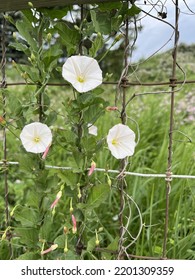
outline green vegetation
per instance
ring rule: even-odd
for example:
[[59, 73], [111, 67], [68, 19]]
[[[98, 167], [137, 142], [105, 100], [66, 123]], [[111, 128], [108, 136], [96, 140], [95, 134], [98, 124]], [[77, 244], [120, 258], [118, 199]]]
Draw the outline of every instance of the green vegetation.
[[[132, 100], [129, 104], [127, 112], [129, 117], [128, 125], [136, 132], [136, 125], [131, 119], [137, 120], [140, 132], [140, 140], [136, 148], [135, 154], [130, 160], [127, 171], [143, 173], [166, 173], [169, 120], [169, 94], [154, 94], [140, 96]], [[126, 176], [126, 191], [136, 202], [140, 209], [144, 225], [140, 237], [128, 250], [130, 254], [159, 257], [161, 255], [164, 230], [165, 210], [165, 183], [164, 179], [143, 178], [134, 176]], [[168, 245], [168, 258], [189, 259], [195, 259], [195, 237], [194, 233], [195, 223], [194, 217], [195, 203], [195, 197], [194, 180], [186, 179], [173, 179], [170, 197]], [[194, 174], [195, 169], [194, 148], [195, 131], [194, 126], [194, 111], [193, 86], [185, 84], [176, 94], [175, 111], [175, 125], [172, 168], [174, 174]], [[20, 162], [20, 167], [10, 166], [9, 171], [9, 201], [11, 209], [15, 206], [20, 204], [32, 207], [36, 200], [36, 194], [33, 190], [33, 177], [27, 173], [25, 160], [29, 161], [29, 156], [20, 161], [21, 148], [19, 140], [14, 136], [21, 132], [10, 125], [7, 137], [8, 141], [8, 160]], [[119, 211], [119, 199], [116, 184], [116, 175], [109, 174], [112, 186], [108, 196], [101, 205], [101, 211], [94, 212], [91, 218], [93, 227], [97, 221], [102, 228], [100, 246], [116, 249], [116, 242], [113, 236], [117, 236], [118, 226], [118, 219], [116, 215]], [[140, 65], [140, 69], [136, 73], [142, 82], [159, 80], [159, 74], [154, 66], [158, 64], [158, 69], [161, 69], [162, 81], [166, 81], [167, 71], [163, 71], [163, 65], [167, 64], [167, 68], [171, 68], [170, 51], [153, 58], [149, 61]], [[60, 106], [71, 92], [65, 87], [48, 87], [48, 96], [50, 96], [53, 110], [57, 113], [54, 130], [59, 126], [65, 124], [68, 117]], [[12, 109], [8, 113], [11, 124], [13, 115], [18, 113], [24, 95], [30, 95], [33, 86], [17, 87], [7, 89], [8, 102]], [[106, 112], [97, 122], [99, 139], [106, 136], [109, 128], [120, 121], [118, 112]], [[187, 73], [187, 80], [193, 79], [194, 69], [192, 64], [193, 58], [193, 53], [188, 52], [188, 47], [186, 46], [183, 53], [183, 47], [180, 47], [178, 56], [182, 66]], [[73, 162], [64, 157], [62, 149], [55, 149], [55, 142], [47, 160], [47, 165], [68, 166]], [[97, 167], [112, 169], [117, 169], [118, 161], [113, 159], [105, 146], [97, 159]], [[49, 170], [49, 189], [44, 191], [52, 202], [52, 188], [56, 189], [57, 176], [65, 179], [69, 171], [57, 171]], [[137, 210], [132, 203], [131, 208], [131, 219], [128, 231], [135, 237], [139, 230], [140, 223]], [[168, 91], [168, 86], [162, 87], [136, 87], [129, 88], [128, 93], [129, 99], [135, 91], [139, 93], [163, 90]], [[110, 105], [114, 105], [115, 89], [110, 86], [105, 86], [105, 98]], [[8, 81], [14, 81], [17, 76], [13, 68], [8, 66], [7, 73]], [[4, 216], [3, 172], [1, 178], [1, 216]], [[15, 211], [13, 225], [22, 220], [18, 216], [22, 209], [20, 205]], [[107, 177], [103, 174], [96, 172], [94, 176], [94, 181], [105, 181]], [[63, 202], [67, 208], [69, 203], [68, 194], [71, 190], [66, 189], [67, 195], [58, 208], [64, 210]], [[94, 235], [88, 231], [88, 246], [92, 246]], [[19, 236], [12, 239], [15, 248], [20, 248]], [[27, 221], [25, 226], [29, 226], [37, 220], [35, 211], [34, 221]], [[60, 220], [61, 211], [59, 209], [54, 223]], [[107, 253], [102, 253], [103, 258], [113, 258]], [[52, 232], [48, 231], [50, 238], [55, 239]], [[94, 258], [84, 254], [84, 258]], [[188, 59], [183, 62], [184, 54]], [[125, 215], [130, 215], [128, 208]], [[106, 238], [111, 244], [105, 243]], [[7, 258], [4, 253], [1, 258]], [[4, 158], [1, 149], [1, 158]], [[19, 116], [16, 121], [21, 121]], [[55, 226], [51, 223], [50, 228]], [[130, 238], [128, 242], [134, 241]], [[5, 246], [4, 242], [1, 246]], [[19, 258], [20, 253], [17, 252]]]

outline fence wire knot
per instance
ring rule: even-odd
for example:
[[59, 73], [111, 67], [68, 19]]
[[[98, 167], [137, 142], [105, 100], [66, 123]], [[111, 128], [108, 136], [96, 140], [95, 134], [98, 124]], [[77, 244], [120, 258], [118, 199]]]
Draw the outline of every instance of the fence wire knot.
[[168, 171], [166, 173], [165, 181], [170, 182], [172, 181], [172, 172]]

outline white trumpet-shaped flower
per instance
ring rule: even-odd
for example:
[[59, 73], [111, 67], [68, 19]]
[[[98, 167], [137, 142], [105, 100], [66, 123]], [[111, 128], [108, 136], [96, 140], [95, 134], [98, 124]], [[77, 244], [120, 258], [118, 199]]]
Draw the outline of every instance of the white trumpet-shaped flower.
[[43, 153], [51, 143], [52, 141], [52, 134], [50, 128], [46, 125], [39, 122], [35, 122], [24, 126], [24, 127], [20, 135], [20, 138], [22, 142], [22, 144], [27, 152], [36, 153]]
[[134, 154], [134, 150], [136, 145], [135, 140], [135, 133], [126, 125], [121, 124], [117, 124], [110, 129], [108, 134], [107, 137], [107, 141], [108, 147], [114, 157], [118, 159], [122, 159], [128, 156], [132, 156]]
[[99, 66], [97, 61], [93, 58], [85, 56], [75, 55], [77, 56], [72, 56], [67, 59], [63, 66], [62, 73], [63, 78], [72, 84], [73, 87], [80, 93], [89, 91], [95, 88], [101, 84], [102, 82], [102, 72]]
[[86, 126], [88, 126], [88, 133], [92, 135], [97, 136], [97, 132], [98, 130], [97, 126], [95, 126], [90, 123]]

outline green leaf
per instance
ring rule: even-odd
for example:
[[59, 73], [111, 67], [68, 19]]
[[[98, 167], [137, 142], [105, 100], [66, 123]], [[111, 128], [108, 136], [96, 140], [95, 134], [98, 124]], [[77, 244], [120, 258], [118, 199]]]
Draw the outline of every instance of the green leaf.
[[39, 214], [37, 210], [24, 206], [18, 206], [14, 212], [14, 216], [17, 221], [21, 222], [22, 225], [26, 227], [36, 227], [39, 220]]
[[[107, 246], [106, 250], [107, 249], [111, 251], [117, 251], [118, 249], [118, 247], [119, 237], [117, 237]], [[103, 252], [102, 255], [103, 259], [110, 260], [111, 258], [111, 254], [106, 252]]]
[[54, 244], [58, 244], [59, 249], [60, 248], [64, 248], [65, 246], [65, 234], [63, 234], [59, 236], [54, 240]]
[[16, 27], [18, 31], [23, 38], [29, 45], [32, 49], [32, 50], [36, 51], [38, 50], [38, 46], [33, 34], [35, 31], [34, 32], [34, 27], [32, 26], [32, 22], [29, 22], [27, 18], [24, 15], [22, 19], [16, 22]]
[[9, 45], [9, 47], [11, 47], [17, 50], [18, 51], [24, 52], [26, 55], [30, 56], [30, 52], [28, 47], [24, 44], [19, 42], [11, 42]]
[[17, 234], [20, 238], [20, 242], [23, 244], [27, 245], [29, 247], [34, 247], [32, 248], [36, 247], [37, 244], [39, 239], [38, 236], [38, 230], [34, 228], [15, 228], [16, 235]]
[[18, 98], [16, 97], [12, 98], [10, 98], [9, 101], [9, 108], [12, 114], [12, 118], [14, 117], [16, 118], [22, 115], [22, 111], [23, 109], [22, 104]]
[[41, 259], [40, 255], [37, 253], [31, 252], [27, 252], [23, 254], [18, 257], [17, 260], [37, 260]]
[[32, 154], [33, 155], [29, 154], [28, 155], [26, 154], [21, 154], [18, 156], [19, 166], [20, 164], [20, 169], [25, 172], [29, 172], [29, 174], [33, 174], [31, 173], [36, 170], [37, 169], [38, 169], [37, 157]]
[[53, 8], [54, 7], [50, 8], [40, 8], [37, 10], [43, 13], [47, 16], [51, 18], [52, 19], [60, 19], [64, 17], [70, 9], [70, 7], [66, 6], [68, 7], [62, 7], [60, 10], [59, 7]]
[[122, 16], [120, 17], [116, 16], [118, 17], [113, 17], [111, 20], [112, 31], [116, 31], [116, 33], [119, 29], [121, 24], [122, 24], [123, 20], [124, 20]]
[[45, 122], [45, 124], [48, 124], [46, 125], [51, 126], [57, 119], [57, 113], [53, 111], [54, 112], [49, 113], [49, 114], [46, 119]]
[[104, 43], [103, 36], [100, 34], [98, 34], [95, 39], [92, 43], [92, 46], [89, 51], [89, 55], [92, 57], [96, 57], [98, 51], [103, 47]]
[[55, 26], [58, 31], [59, 34], [61, 39], [62, 43], [66, 46], [67, 50], [69, 56], [75, 53], [79, 43], [80, 39], [80, 35], [78, 31], [74, 29], [69, 27], [64, 23], [57, 23]]
[[131, 17], [132, 17], [140, 13], [141, 11], [141, 9], [135, 5], [133, 4], [131, 8], [129, 10], [128, 8], [127, 14]]
[[101, 13], [94, 10], [91, 10], [90, 12], [92, 21], [96, 32], [99, 32], [106, 35], [111, 33], [111, 21], [110, 17], [108, 13]]
[[119, 0], [118, 2], [114, 2], [113, 4], [113, 2], [105, 3], [99, 3], [99, 10], [103, 11], [107, 12], [105, 11], [109, 11], [119, 9], [122, 7], [122, 4]]
[[24, 9], [26, 10], [22, 10], [22, 16], [26, 18], [26, 20], [29, 20], [27, 21], [32, 23], [33, 21], [34, 23], [39, 21], [40, 20], [33, 15], [34, 12], [30, 9]]
[[7, 240], [4, 240], [0, 241], [0, 260], [9, 260], [11, 256], [10, 255], [9, 242]]
[[96, 246], [96, 242], [95, 244], [96, 240], [96, 237], [95, 236], [91, 238], [87, 243], [87, 251], [91, 252], [92, 251], [93, 251]]
[[90, 210], [99, 207], [108, 197], [109, 191], [110, 193], [110, 188], [106, 185], [100, 185], [92, 187], [90, 194], [89, 194], [86, 206], [87, 210]]
[[86, 123], [95, 123], [95, 122], [100, 116], [101, 115], [105, 113], [105, 107], [108, 106], [108, 102], [105, 102], [102, 98], [98, 97], [93, 101], [93, 104], [88, 107], [83, 113], [83, 118]]
[[63, 52], [60, 48], [55, 45], [50, 46], [47, 50], [45, 50], [42, 56], [42, 59], [45, 65], [45, 68], [48, 68], [51, 62], [57, 58], [59, 58], [63, 53]]
[[77, 175], [72, 172], [73, 171], [67, 170], [65, 171], [59, 171], [58, 175], [59, 177], [63, 182], [64, 183], [68, 186], [72, 187], [70, 188], [75, 188], [78, 181], [78, 179]]
[[39, 236], [40, 239], [51, 240], [52, 240], [53, 224], [53, 222], [50, 215], [48, 215], [44, 220], [44, 222], [40, 229]]
[[18, 69], [22, 72], [26, 72], [31, 80], [31, 81], [35, 83], [40, 81], [40, 74], [38, 69], [34, 67], [31, 66], [33, 65], [21, 65], [17, 64]]
[[39, 193], [34, 190], [30, 190], [27, 195], [27, 202], [28, 206], [35, 207], [38, 209], [40, 205], [41, 197]]

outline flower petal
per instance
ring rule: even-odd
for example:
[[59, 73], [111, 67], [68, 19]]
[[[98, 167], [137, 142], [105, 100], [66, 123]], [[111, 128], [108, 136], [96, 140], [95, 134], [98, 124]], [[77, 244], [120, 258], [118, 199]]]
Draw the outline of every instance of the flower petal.
[[97, 136], [97, 126], [95, 126], [90, 123], [86, 126], [88, 126], [88, 133], [92, 135]]
[[[66, 61], [63, 66], [62, 73], [63, 78], [72, 84], [73, 87], [79, 92], [86, 92], [91, 90], [95, 88], [101, 84], [102, 82], [102, 72], [99, 66], [97, 61], [93, 58], [85, 56], [70, 56]], [[79, 77], [83, 77], [83, 82], [79, 81]]]
[[107, 137], [107, 141], [108, 147], [112, 154], [115, 158], [120, 159], [124, 158], [128, 156], [132, 156], [133, 155], [136, 144], [135, 141], [135, 133], [126, 125], [120, 124], [118, 124], [116, 125], [110, 129]]
[[[20, 139], [21, 139], [23, 145], [27, 152], [38, 153], [43, 153], [51, 142], [52, 140], [52, 135], [51, 131], [47, 125], [38, 122], [34, 122], [34, 123], [29, 124], [24, 127], [20, 135]], [[37, 138], [37, 142], [36, 140]]]

